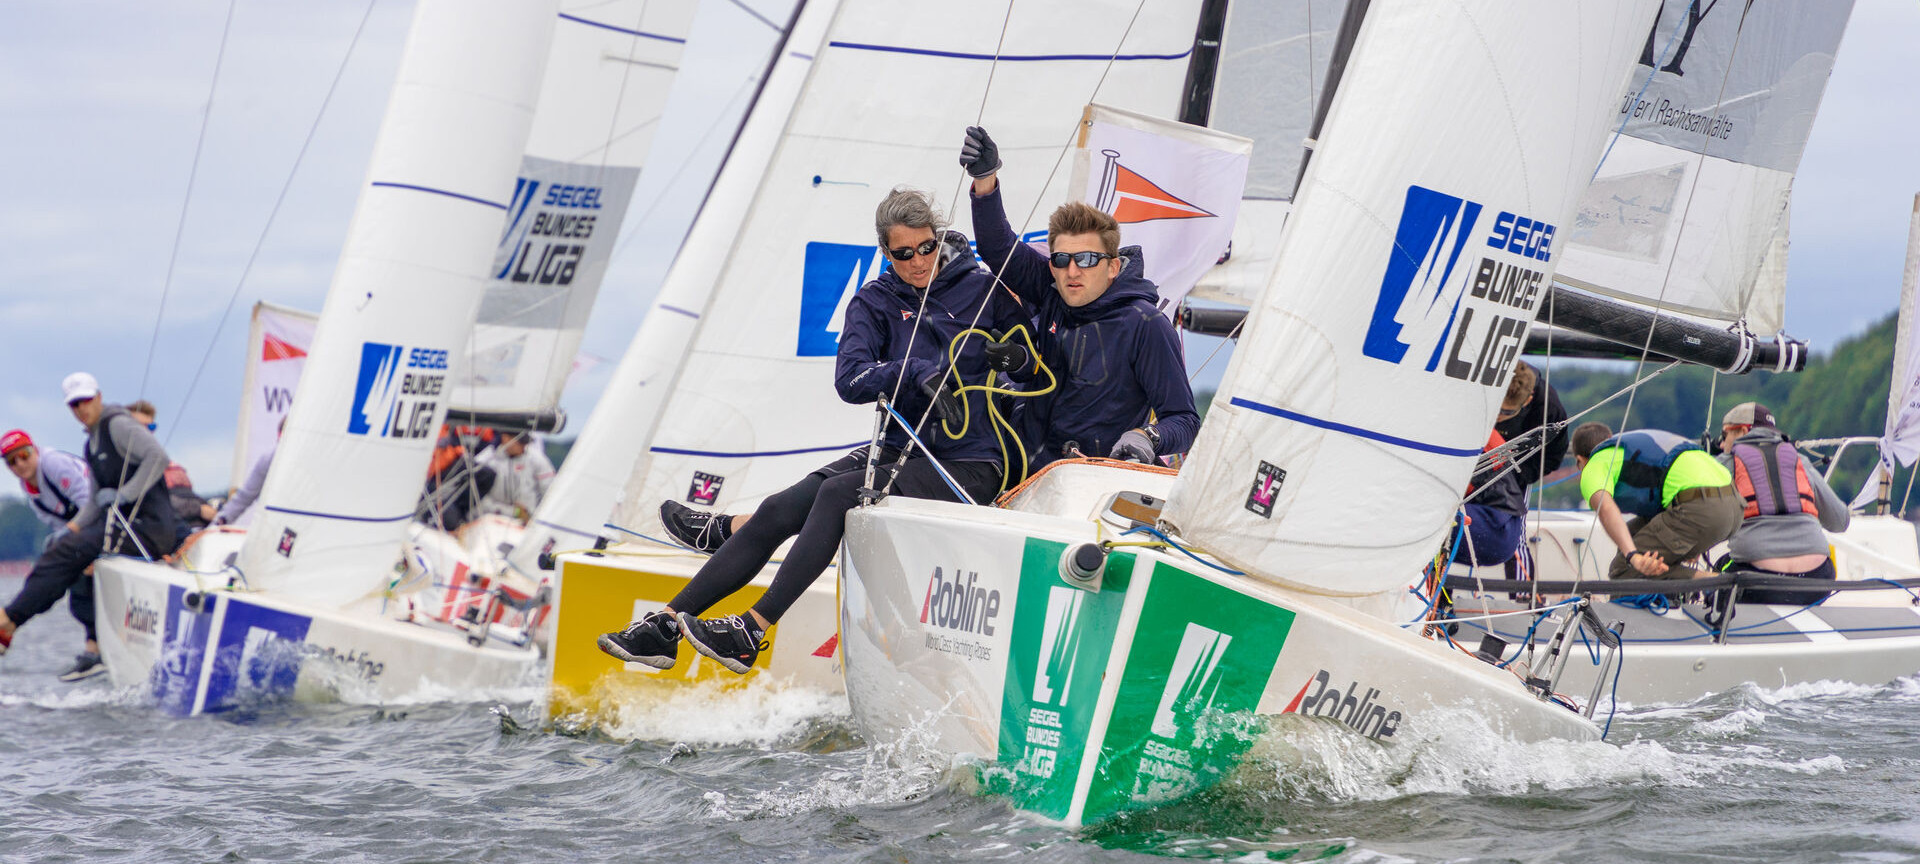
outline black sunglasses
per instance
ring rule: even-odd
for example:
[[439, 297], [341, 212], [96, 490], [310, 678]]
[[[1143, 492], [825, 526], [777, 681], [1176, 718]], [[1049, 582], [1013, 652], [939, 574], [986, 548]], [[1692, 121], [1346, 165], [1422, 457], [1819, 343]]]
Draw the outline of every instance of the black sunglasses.
[[1103, 260], [1118, 257], [1112, 254], [1090, 251], [1079, 252], [1053, 252], [1049, 257], [1050, 265], [1056, 269], [1065, 269], [1070, 262], [1076, 264], [1084, 269], [1093, 267]]
[[939, 246], [939, 241], [935, 239], [930, 239], [923, 242], [916, 247], [900, 247], [887, 250], [889, 255], [896, 261], [907, 261], [919, 255], [929, 255], [934, 253]]

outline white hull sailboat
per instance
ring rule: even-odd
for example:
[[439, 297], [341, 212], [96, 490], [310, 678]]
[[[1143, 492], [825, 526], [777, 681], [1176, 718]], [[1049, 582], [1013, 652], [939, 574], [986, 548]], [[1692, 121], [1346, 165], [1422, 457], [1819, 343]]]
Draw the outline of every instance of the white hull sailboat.
[[[854, 716], [872, 740], [904, 740], [995, 763], [989, 770], [1021, 809], [1073, 826], [1203, 789], [1232, 765], [1267, 716], [1293, 712], [1331, 717], [1365, 735], [1390, 742], [1394, 732], [1442, 710], [1471, 712], [1514, 739], [1597, 738], [1601, 731], [1560, 696], [1404, 624], [1399, 611], [1407, 580], [1445, 537], [1524, 337], [1538, 291], [1490, 289], [1550, 281], [1555, 237], [1599, 161], [1610, 119], [1657, 4], [1468, 5], [1437, 9], [1415, 3], [1375, 2], [1343, 27], [1344, 71], [1334, 84], [1268, 278], [1200, 436], [1177, 477], [1099, 462], [1053, 464], [1000, 511], [893, 499], [851, 513], [843, 556], [842, 647]], [[1385, 494], [1400, 502], [1392, 511], [1373, 504]]]
[[556, 3], [424, 1], [419, 4], [369, 174], [272, 466], [247, 532], [209, 532], [174, 566], [116, 556], [96, 564], [103, 656], [118, 685], [152, 687], [166, 710], [187, 714], [224, 709], [264, 695], [329, 696], [360, 701], [487, 698], [537, 681], [545, 659], [534, 637], [547, 609], [538, 580], [496, 569], [492, 560], [515, 529], [491, 517], [467, 526], [463, 540], [413, 521], [435, 440], [451, 406], [481, 423], [555, 399], [631, 190], [642, 151], [673, 67], [638, 55], [642, 44], [677, 54], [691, 16], [688, 4], [597, 3], [582, 16]]

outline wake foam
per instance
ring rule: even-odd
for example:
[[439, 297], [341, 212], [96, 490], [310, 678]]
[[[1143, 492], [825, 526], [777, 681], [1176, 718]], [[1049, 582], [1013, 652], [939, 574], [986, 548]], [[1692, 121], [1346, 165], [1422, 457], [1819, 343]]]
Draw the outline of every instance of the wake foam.
[[673, 742], [707, 746], [742, 746], [766, 749], [794, 743], [819, 731], [822, 726], [845, 726], [851, 719], [845, 696], [776, 681], [767, 676], [755, 676], [743, 682], [705, 682], [694, 684], [640, 680], [604, 697], [596, 716], [569, 716], [558, 722], [562, 728], [581, 729], [592, 728], [617, 739]]

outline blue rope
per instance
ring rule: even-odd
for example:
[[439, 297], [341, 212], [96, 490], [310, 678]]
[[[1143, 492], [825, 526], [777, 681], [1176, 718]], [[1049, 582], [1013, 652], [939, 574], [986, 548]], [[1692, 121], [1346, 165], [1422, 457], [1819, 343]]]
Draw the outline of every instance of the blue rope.
[[1121, 536], [1125, 536], [1141, 532], [1148, 533], [1197, 562], [1206, 566], [1227, 574], [1238, 576], [1245, 575], [1243, 571], [1238, 571], [1206, 560], [1151, 526], [1141, 525], [1123, 532]]
[[971, 505], [978, 504], [951, 476], [927, 446], [914, 431], [912, 427], [892, 406], [890, 402], [883, 401], [879, 404], [899, 423], [901, 428], [914, 443], [918, 445], [941, 477], [954, 492], [962, 502]]
[[1602, 740], [1606, 740], [1610, 732], [1611, 725], [1618, 709], [1617, 689], [1626, 656], [1623, 645], [1621, 649], [1616, 649], [1615, 656], [1616, 660], [1613, 680], [1609, 696], [1610, 702], [1610, 708], [1608, 718], [1603, 729]]

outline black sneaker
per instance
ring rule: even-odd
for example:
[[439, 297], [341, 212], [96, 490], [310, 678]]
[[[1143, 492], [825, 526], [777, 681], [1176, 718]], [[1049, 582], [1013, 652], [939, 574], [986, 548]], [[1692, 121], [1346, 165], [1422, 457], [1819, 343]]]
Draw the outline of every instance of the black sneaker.
[[672, 613], [662, 610], [647, 614], [620, 632], [602, 634], [597, 640], [598, 647], [605, 653], [623, 661], [639, 663], [661, 669], [671, 668], [676, 661], [681, 632], [679, 625]]
[[58, 675], [58, 679], [64, 682], [73, 683], [105, 673], [107, 669], [97, 652], [88, 651], [77, 655], [74, 665]]
[[711, 555], [731, 536], [731, 519], [727, 515], [696, 510], [671, 499], [662, 503], [660, 510], [661, 519], [668, 534], [677, 541], [693, 549]]
[[758, 632], [743, 614], [714, 619], [698, 619], [686, 613], [678, 613], [681, 631], [692, 646], [702, 654], [718, 662], [735, 673], [746, 674], [753, 665], [759, 653], [768, 647], [764, 632]]

